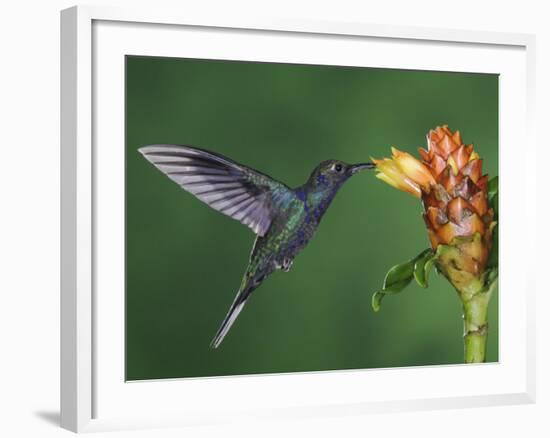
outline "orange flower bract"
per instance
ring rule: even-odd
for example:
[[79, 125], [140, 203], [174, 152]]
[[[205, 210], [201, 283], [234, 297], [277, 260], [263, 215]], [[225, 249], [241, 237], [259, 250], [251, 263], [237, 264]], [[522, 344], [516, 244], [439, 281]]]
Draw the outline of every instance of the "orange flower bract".
[[[423, 216], [426, 224], [431, 245], [435, 251], [439, 245], [458, 245], [457, 240], [469, 257], [463, 268], [476, 277], [484, 271], [490, 249], [493, 218], [493, 211], [489, 206], [487, 198], [487, 188], [488, 176], [482, 174], [482, 160], [474, 150], [472, 144], [464, 145], [459, 131], [452, 132], [445, 124], [432, 130], [427, 134], [427, 150], [419, 147], [420, 160], [405, 152], [392, 148], [392, 159], [374, 160], [378, 171], [377, 177], [397, 188], [421, 198], [424, 209]], [[468, 248], [464, 248], [464, 238], [469, 238]]]

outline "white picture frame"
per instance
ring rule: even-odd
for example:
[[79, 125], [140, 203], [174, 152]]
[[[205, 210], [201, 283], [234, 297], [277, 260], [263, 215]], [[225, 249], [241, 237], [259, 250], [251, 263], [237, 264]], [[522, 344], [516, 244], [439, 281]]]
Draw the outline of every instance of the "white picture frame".
[[[525, 208], [514, 208], [510, 199], [534, 200], [536, 196], [535, 175], [521, 157], [513, 156], [509, 145], [520, 140], [531, 159], [537, 155], [533, 137], [534, 56], [535, 42], [533, 35], [385, 26], [361, 23], [322, 22], [237, 16], [197, 16], [191, 11], [132, 10], [106, 7], [78, 6], [61, 11], [61, 267], [61, 426], [75, 432], [212, 423], [252, 417], [259, 419], [375, 412], [528, 403], [535, 400], [534, 276], [527, 265], [518, 258], [535, 241], [518, 239], [514, 226], [524, 221], [534, 225], [534, 214]], [[98, 215], [98, 205], [115, 206], [123, 186], [119, 157], [107, 163], [96, 148], [106, 142], [122, 150], [121, 127], [117, 127], [123, 107], [119, 57], [132, 53], [177, 56], [182, 49], [179, 38], [194, 38], [197, 32], [194, 48], [187, 56], [226, 59], [320, 62], [332, 52], [332, 62], [348, 65], [370, 65], [394, 67], [488, 72], [502, 74], [500, 149], [501, 218], [500, 233], [501, 262], [501, 358], [498, 364], [295, 374], [282, 376], [262, 376], [125, 383], [120, 374], [123, 309], [117, 291], [120, 287], [120, 246], [108, 249], [97, 242], [119, 242], [120, 222]], [[418, 64], [414, 57], [431, 50], [450, 49], [458, 51], [456, 56], [440, 57], [437, 64]], [[370, 44], [377, 61], [354, 59], [352, 45]], [[506, 299], [507, 287], [522, 295], [515, 303], [514, 327], [512, 331]], [[214, 395], [241, 393], [242, 400], [255, 400], [236, 409], [223, 398]], [[480, 383], [477, 393], [462, 388], [459, 380], [466, 377]], [[115, 291], [112, 299], [97, 300], [97, 294], [111, 286]], [[309, 39], [311, 59], [303, 58], [301, 39]], [[232, 45], [224, 46], [219, 33], [231, 31]], [[323, 37], [323, 51], [316, 51], [313, 40]], [[403, 55], [385, 59], [386, 47]], [[262, 38], [263, 51], [254, 50], [256, 38]], [[289, 401], [287, 390], [299, 388]], [[109, 256], [113, 272], [104, 267]], [[350, 391], [364, 385], [369, 391]], [[115, 334], [111, 338], [103, 335], [106, 329]], [[391, 375], [391, 390], [384, 382]], [[188, 401], [175, 398], [183, 392]], [[384, 44], [385, 50], [376, 49], [376, 44]], [[106, 180], [113, 189], [105, 191]], [[454, 387], [447, 383], [453, 375]], [[509, 178], [513, 169], [515, 182]]]

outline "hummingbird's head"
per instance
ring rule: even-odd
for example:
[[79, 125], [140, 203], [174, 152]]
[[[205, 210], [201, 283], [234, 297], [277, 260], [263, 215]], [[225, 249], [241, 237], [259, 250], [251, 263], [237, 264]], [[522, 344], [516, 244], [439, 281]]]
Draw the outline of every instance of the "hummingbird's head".
[[336, 160], [328, 160], [320, 163], [313, 172], [310, 177], [308, 183], [315, 187], [336, 187], [342, 184], [353, 175], [363, 170], [372, 169], [376, 166], [372, 163], [348, 164], [342, 161]]

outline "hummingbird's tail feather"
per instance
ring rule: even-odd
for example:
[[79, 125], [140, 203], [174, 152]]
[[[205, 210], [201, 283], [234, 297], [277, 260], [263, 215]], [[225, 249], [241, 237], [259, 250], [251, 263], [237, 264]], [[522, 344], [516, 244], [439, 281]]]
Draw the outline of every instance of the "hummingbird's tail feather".
[[239, 290], [229, 310], [221, 324], [210, 345], [214, 349], [218, 347], [221, 343], [240, 313], [244, 306], [249, 296], [253, 289], [248, 287], [244, 287], [246, 288]]

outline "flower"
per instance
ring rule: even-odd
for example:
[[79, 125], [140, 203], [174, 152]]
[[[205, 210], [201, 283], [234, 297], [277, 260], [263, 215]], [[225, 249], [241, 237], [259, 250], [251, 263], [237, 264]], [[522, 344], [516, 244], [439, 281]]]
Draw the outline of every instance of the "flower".
[[387, 272], [382, 289], [375, 292], [372, 298], [372, 306], [375, 311], [379, 311], [381, 300], [385, 295], [398, 293], [414, 279], [422, 287], [427, 287], [427, 278], [432, 265], [448, 279], [458, 293], [463, 305], [465, 362], [484, 362], [488, 327], [487, 318], [487, 307], [492, 293], [498, 282], [498, 231], [496, 219], [498, 207], [498, 176], [488, 181], [488, 176], [482, 174], [482, 161], [471, 144], [464, 145], [459, 131], [453, 132], [444, 124], [428, 132], [427, 139], [427, 150], [419, 147], [420, 160], [405, 152], [392, 148], [392, 157], [374, 161], [378, 178], [397, 188], [420, 198], [423, 206], [423, 216], [431, 246], [412, 259], [393, 267]]
[[378, 178], [399, 189], [421, 198], [424, 209], [423, 215], [432, 249], [436, 250], [441, 245], [460, 247], [463, 254], [461, 267], [474, 276], [478, 276], [484, 271], [491, 246], [494, 212], [489, 206], [487, 192], [488, 175], [482, 175], [482, 160], [474, 150], [472, 144], [464, 145], [459, 131], [452, 132], [446, 124], [431, 130], [427, 136], [427, 150], [418, 148], [422, 161], [405, 152], [392, 148], [392, 157], [373, 161], [376, 165]]

